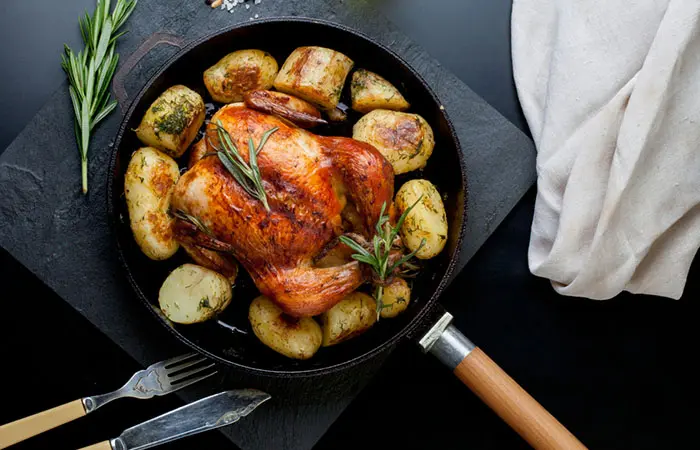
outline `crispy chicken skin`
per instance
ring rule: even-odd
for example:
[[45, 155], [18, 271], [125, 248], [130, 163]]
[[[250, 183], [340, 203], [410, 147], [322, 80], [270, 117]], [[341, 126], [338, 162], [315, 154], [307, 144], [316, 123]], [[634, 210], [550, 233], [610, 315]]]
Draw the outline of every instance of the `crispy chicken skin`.
[[[365, 235], [369, 233], [379, 216], [383, 202], [391, 206], [393, 195], [393, 168], [373, 146], [348, 138], [319, 136], [290, 125], [276, 117], [259, 112], [239, 104], [222, 107], [212, 119], [212, 123], [220, 120], [244, 159], [248, 159], [248, 140], [251, 136], [256, 146], [265, 132], [274, 127], [279, 128], [270, 137], [258, 156], [258, 163], [271, 211], [267, 212], [260, 201], [249, 196], [215, 156], [207, 156], [198, 161], [180, 179], [175, 188], [171, 202], [173, 210], [180, 210], [196, 218], [206, 226], [213, 236], [207, 235], [188, 222], [179, 219], [174, 226], [176, 238], [185, 245], [197, 245], [214, 250], [231, 253], [250, 274], [259, 290], [274, 301], [287, 313], [294, 316], [312, 316], [324, 312], [365, 281], [359, 263], [355, 261], [339, 266], [321, 268], [314, 265], [314, 257], [342, 232], [341, 212], [349, 199], [354, 203], [366, 226]], [[214, 124], [208, 124], [208, 134], [212, 142], [218, 144]], [[210, 142], [206, 142], [207, 152], [215, 151]]]

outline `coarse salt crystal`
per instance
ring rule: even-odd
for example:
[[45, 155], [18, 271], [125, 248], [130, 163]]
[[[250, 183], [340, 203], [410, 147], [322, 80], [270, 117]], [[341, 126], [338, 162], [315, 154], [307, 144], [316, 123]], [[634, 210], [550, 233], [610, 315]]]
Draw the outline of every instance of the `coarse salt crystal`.
[[245, 7], [246, 9], [250, 9], [250, 5], [248, 4], [246, 4]]
[[261, 0], [254, 0], [254, 4], [256, 4], [256, 5], [261, 3]]
[[255, 13], [254, 18], [258, 18], [259, 16], [260, 15], [256, 14]]

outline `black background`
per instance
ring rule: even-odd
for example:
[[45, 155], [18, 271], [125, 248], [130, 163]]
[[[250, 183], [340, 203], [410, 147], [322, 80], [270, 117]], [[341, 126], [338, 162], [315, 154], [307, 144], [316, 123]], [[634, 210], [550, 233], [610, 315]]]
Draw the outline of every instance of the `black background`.
[[[546, 281], [534, 277], [528, 272], [526, 257], [535, 190], [523, 199], [444, 295], [445, 306], [456, 316], [458, 325], [591, 449], [662, 449], [691, 447], [698, 394], [692, 386], [696, 341], [694, 333], [698, 307], [697, 263], [691, 271], [682, 301], [625, 295], [605, 303], [557, 296]], [[0, 314], [0, 378], [4, 386], [0, 410], [0, 423], [50, 407], [66, 399], [113, 389], [123, 382], [123, 373], [140, 369], [134, 361], [2, 250], [0, 254], [3, 310]], [[371, 448], [526, 448], [524, 443], [443, 368], [411, 346], [405, 346], [391, 356], [385, 368], [356, 399], [318, 444], [318, 449]], [[524, 127], [509, 73], [509, 0], [430, 1], [396, 0], [377, 3], [398, 25], [516, 125]], [[4, 122], [0, 131], [0, 148], [8, 144], [63, 79], [58, 63], [61, 41], [77, 42], [74, 11], [57, 5], [70, 2], [4, 0], [0, 23], [0, 104]], [[71, 448], [110, 436], [126, 427], [178, 405], [177, 399], [167, 397], [133, 405], [135, 401], [117, 402], [104, 410], [19, 445], [17, 449]], [[231, 444], [218, 433], [208, 433], [163, 448], [231, 448]], [[72, 5], [90, 6], [93, 1], [71, 0]]]

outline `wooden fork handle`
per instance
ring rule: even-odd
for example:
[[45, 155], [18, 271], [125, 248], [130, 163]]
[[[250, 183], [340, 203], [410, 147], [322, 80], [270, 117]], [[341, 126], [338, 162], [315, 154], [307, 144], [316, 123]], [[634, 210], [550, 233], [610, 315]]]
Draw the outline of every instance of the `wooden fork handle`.
[[98, 443], [79, 449], [80, 450], [112, 450], [112, 448], [109, 441], [107, 441], [109, 440]]
[[482, 351], [478, 348], [451, 324], [452, 316], [446, 312], [441, 319], [420, 339], [420, 344], [424, 351], [430, 352], [446, 365], [452, 369], [455, 375], [536, 450], [586, 450], [585, 446]]
[[16, 421], [0, 426], [0, 449], [2, 449], [36, 435], [86, 415], [86, 412], [81, 399], [78, 399], [60, 406], [50, 409]]

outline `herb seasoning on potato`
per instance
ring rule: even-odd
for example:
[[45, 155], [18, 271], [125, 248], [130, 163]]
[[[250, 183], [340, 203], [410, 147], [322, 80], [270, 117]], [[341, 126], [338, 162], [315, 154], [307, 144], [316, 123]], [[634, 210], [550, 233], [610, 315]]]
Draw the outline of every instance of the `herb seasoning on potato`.
[[168, 212], [170, 205], [170, 197], [175, 185], [179, 178], [179, 171], [177, 163], [169, 156], [152, 147], [144, 147], [135, 152], [132, 156], [125, 175], [124, 186], [126, 200], [132, 232], [137, 243], [145, 255], [154, 260], [163, 260], [172, 256], [178, 250], [179, 245], [172, 232], [172, 225], [173, 219]]
[[249, 310], [249, 320], [254, 333], [260, 340], [264, 344], [275, 351], [290, 358], [303, 360], [311, 358], [321, 346], [322, 338], [321, 328], [315, 320], [309, 317], [301, 318], [295, 318], [285, 315], [277, 305], [265, 296], [258, 296], [251, 304]]
[[381, 318], [394, 318], [407, 309], [409, 304], [411, 291], [406, 280], [399, 278], [394, 278], [394, 280], [388, 285], [384, 287], [383, 298], [382, 300], [383, 304], [380, 314]]
[[376, 322], [377, 318], [376, 309], [377, 309], [376, 302], [372, 297], [364, 293], [358, 292], [353, 292], [327, 311], [322, 315], [323, 331], [323, 347], [332, 346], [352, 338], [366, 331]]
[[353, 127], [353, 138], [357, 140], [371, 144], [391, 163], [396, 175], [405, 173], [425, 167], [435, 145], [433, 131], [427, 122], [419, 115], [380, 109], [376, 109], [362, 117]]
[[283, 65], [274, 82], [274, 87], [281, 92], [297, 96], [314, 104], [318, 105], [327, 110], [335, 109], [339, 102], [346, 78], [354, 63], [351, 59], [341, 53], [331, 49], [320, 47], [299, 47], [292, 52]]
[[416, 257], [420, 259], [429, 259], [434, 257], [442, 251], [446, 243], [448, 228], [445, 210], [441, 197], [435, 186], [430, 181], [422, 179], [415, 179], [407, 182], [401, 187], [396, 195], [395, 204], [399, 211], [405, 211], [410, 205], [415, 205], [406, 217], [401, 227], [401, 236], [404, 243], [409, 250], [417, 250]]
[[177, 85], [168, 89], [154, 101], [146, 112], [136, 132], [139, 139], [145, 144], [159, 149], [176, 158], [180, 157], [194, 140], [205, 118], [205, 108], [204, 103], [200, 95], [183, 85]]
[[213, 317], [224, 310], [230, 304], [232, 297], [231, 285], [226, 278], [212, 270], [193, 264], [184, 264], [173, 271], [166, 279], [159, 292], [159, 300], [160, 308], [167, 318], [175, 323], [188, 324], [203, 322]]
[[228, 103], [241, 102], [248, 91], [271, 88], [278, 71], [277, 61], [269, 53], [255, 49], [248, 49], [236, 51], [225, 56], [213, 66], [204, 72], [204, 83], [213, 100], [222, 103]]
[[382, 77], [374, 73], [364, 69], [358, 69], [353, 73], [351, 81], [351, 91], [352, 109], [362, 113], [367, 113], [376, 109], [382, 109], [400, 111], [408, 109], [410, 105], [396, 87]]

